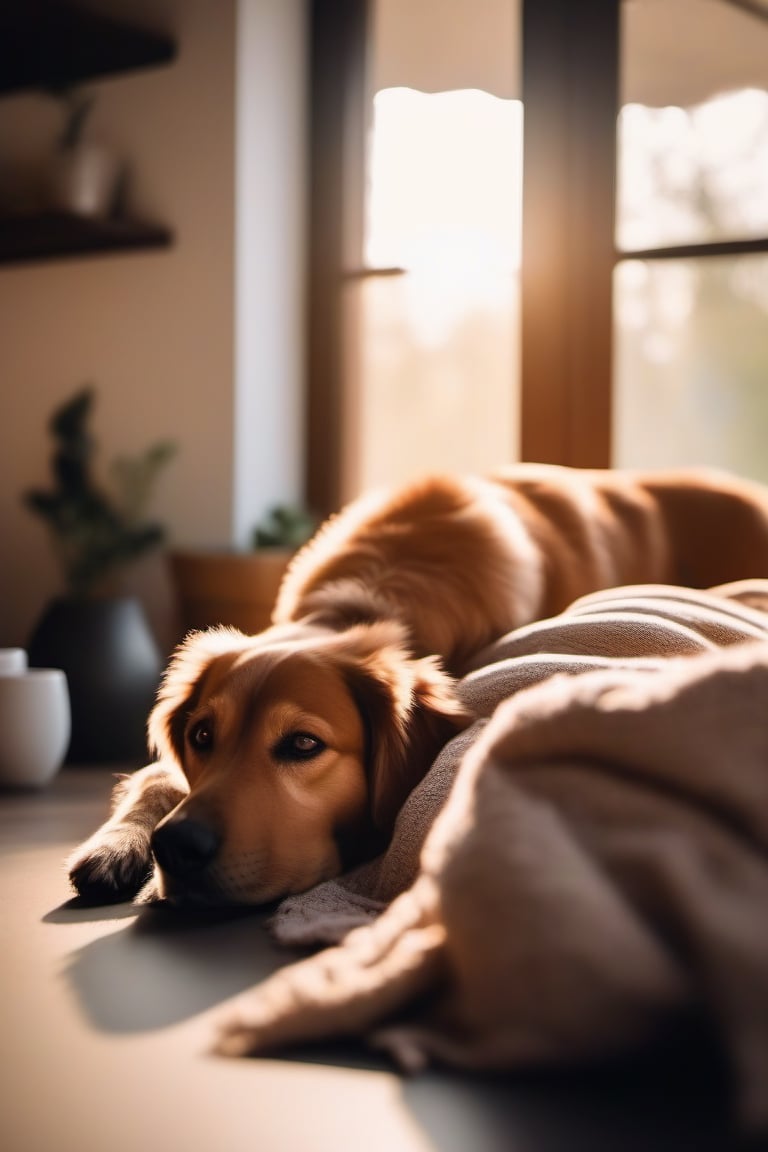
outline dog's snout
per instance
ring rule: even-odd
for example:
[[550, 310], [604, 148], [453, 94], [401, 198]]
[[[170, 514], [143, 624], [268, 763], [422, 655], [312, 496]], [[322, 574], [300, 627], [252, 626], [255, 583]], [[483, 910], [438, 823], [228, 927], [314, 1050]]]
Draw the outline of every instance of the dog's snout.
[[151, 841], [152, 851], [157, 862], [162, 870], [172, 876], [179, 878], [187, 876], [191, 873], [199, 871], [212, 861], [221, 843], [221, 838], [217, 832], [208, 825], [190, 818], [180, 818], [165, 822], [156, 828]]

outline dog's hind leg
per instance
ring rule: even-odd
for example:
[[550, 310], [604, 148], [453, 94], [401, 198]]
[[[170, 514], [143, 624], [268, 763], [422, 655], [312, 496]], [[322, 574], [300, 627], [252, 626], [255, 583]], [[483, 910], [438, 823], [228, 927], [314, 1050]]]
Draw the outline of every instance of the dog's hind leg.
[[185, 777], [175, 765], [160, 761], [119, 780], [113, 792], [111, 816], [103, 825], [71, 854], [66, 863], [70, 881], [79, 895], [90, 903], [103, 904], [127, 900], [135, 896], [152, 875], [153, 867], [150, 839], [155, 827], [188, 793]]

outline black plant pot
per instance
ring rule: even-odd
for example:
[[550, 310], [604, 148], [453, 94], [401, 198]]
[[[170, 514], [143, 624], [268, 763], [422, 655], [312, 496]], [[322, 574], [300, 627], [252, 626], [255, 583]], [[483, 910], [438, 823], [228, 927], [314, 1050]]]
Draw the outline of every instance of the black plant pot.
[[54, 600], [47, 609], [33, 632], [28, 645], [29, 664], [34, 667], [56, 667], [64, 670], [67, 677], [71, 704], [72, 732], [67, 758], [68, 763], [122, 762], [127, 763], [143, 762], [147, 759], [146, 721], [154, 700], [162, 670], [162, 660], [140, 602], [131, 597], [101, 599], [65, 598]]

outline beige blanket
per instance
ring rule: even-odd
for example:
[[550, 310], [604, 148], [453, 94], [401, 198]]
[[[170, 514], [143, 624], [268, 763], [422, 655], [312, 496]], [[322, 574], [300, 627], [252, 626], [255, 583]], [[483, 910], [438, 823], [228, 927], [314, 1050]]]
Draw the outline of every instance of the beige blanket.
[[768, 1127], [768, 614], [768, 582], [754, 581], [705, 594], [660, 586], [623, 589], [584, 598], [560, 617], [518, 630], [486, 651], [460, 688], [481, 719], [447, 747], [401, 811], [392, 844], [382, 858], [281, 905], [273, 922], [277, 938], [288, 944], [342, 943], [286, 968], [233, 1003], [222, 1032], [221, 1051], [246, 1052], [328, 1035], [359, 1034], [390, 1051], [405, 1068], [416, 1068], [433, 1059], [465, 1067], [501, 1068], [599, 1057], [641, 1043], [683, 1014], [705, 1014], [732, 1063], [741, 1117], [748, 1124]]

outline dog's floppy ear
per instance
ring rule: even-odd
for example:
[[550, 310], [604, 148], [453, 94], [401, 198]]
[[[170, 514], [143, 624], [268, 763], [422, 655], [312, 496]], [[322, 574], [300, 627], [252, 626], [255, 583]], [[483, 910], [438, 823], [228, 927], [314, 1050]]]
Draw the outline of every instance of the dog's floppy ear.
[[213, 659], [226, 653], [241, 651], [249, 639], [237, 629], [222, 626], [200, 631], [191, 632], [175, 650], [164, 673], [158, 692], [157, 701], [148, 719], [148, 740], [151, 751], [160, 757], [170, 757], [182, 764], [184, 734], [188, 716], [195, 706], [203, 675]]
[[367, 748], [366, 756], [371, 788], [371, 813], [374, 825], [380, 830], [389, 832], [405, 799], [426, 773], [440, 750], [450, 739], [474, 720], [474, 716], [465, 709], [456, 696], [454, 681], [442, 671], [436, 658], [412, 658], [404, 644], [404, 634], [399, 625], [388, 622], [355, 627], [346, 634], [345, 672], [365, 725]]

